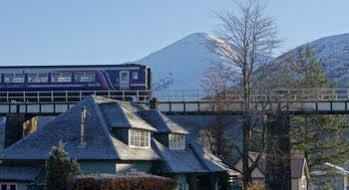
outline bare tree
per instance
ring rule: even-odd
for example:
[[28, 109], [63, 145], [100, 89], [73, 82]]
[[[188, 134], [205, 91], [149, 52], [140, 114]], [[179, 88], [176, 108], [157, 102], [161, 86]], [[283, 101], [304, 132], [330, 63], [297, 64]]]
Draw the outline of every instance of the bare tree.
[[[228, 12], [221, 14], [217, 14], [222, 23], [221, 28], [217, 34], [217, 38], [211, 40], [211, 44], [214, 51], [219, 54], [222, 58], [221, 64], [237, 68], [240, 78], [239, 85], [237, 86], [243, 103], [243, 118], [242, 141], [242, 150], [239, 150], [242, 159], [243, 165], [242, 171], [244, 188], [247, 189], [248, 185], [252, 182], [251, 174], [259, 160], [264, 149], [264, 146], [260, 148], [260, 154], [256, 159], [254, 164], [249, 164], [250, 160], [248, 155], [251, 142], [251, 132], [258, 120], [253, 116], [256, 114], [251, 105], [251, 89], [258, 80], [254, 81], [254, 73], [257, 67], [264, 66], [270, 62], [274, 50], [279, 46], [281, 42], [278, 38], [277, 34], [277, 30], [274, 19], [265, 15], [265, 7], [257, 0], [233, 0], [235, 7], [234, 12]], [[224, 71], [218, 71], [219, 73]]]

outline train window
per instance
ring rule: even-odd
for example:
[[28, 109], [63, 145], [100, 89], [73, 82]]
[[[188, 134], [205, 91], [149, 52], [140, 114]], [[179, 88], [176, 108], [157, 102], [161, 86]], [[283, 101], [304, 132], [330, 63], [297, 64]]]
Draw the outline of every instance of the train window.
[[71, 83], [72, 81], [72, 73], [66, 72], [62, 72], [60, 73], [52, 73], [51, 78], [51, 82], [56, 83]]
[[96, 78], [96, 74], [91, 72], [79, 72], [75, 74], [75, 81], [78, 82], [95, 82]]
[[128, 72], [122, 72], [121, 75], [121, 80], [123, 81], [128, 80]]
[[47, 83], [48, 81], [48, 74], [46, 73], [43, 73], [39, 74], [28, 74], [28, 82], [31, 83]]
[[139, 79], [138, 78], [138, 72], [137, 71], [133, 71], [132, 74], [132, 78], [135, 80]]
[[18, 74], [4, 74], [4, 82], [7, 83], [24, 83], [25, 81], [25, 74], [20, 73]]

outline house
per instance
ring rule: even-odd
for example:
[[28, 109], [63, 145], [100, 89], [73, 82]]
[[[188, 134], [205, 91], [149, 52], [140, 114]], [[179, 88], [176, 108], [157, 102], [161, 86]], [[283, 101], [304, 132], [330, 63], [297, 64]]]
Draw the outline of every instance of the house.
[[312, 179], [312, 183], [309, 187], [310, 190], [323, 190], [333, 188], [331, 189], [340, 190], [347, 190], [349, 186], [348, 185], [348, 174], [344, 172], [340, 171], [331, 172], [323, 171], [313, 171], [309, 173]]
[[[292, 190], [307, 190], [309, 181], [310, 180], [309, 173], [306, 160], [303, 156], [293, 156], [291, 159], [291, 186]], [[266, 154], [263, 154], [260, 159], [257, 165], [257, 166], [252, 173], [253, 184], [254, 183], [260, 183], [264, 184], [265, 182], [266, 168]], [[234, 164], [234, 168], [239, 171], [242, 171], [242, 159], [240, 159]], [[254, 152], [250, 152], [248, 157], [254, 161], [257, 159], [259, 153]], [[252, 166], [252, 162], [248, 164]], [[241, 175], [237, 177], [241, 177]]]
[[3, 150], [0, 156], [2, 162], [0, 166], [0, 189], [23, 190], [27, 184], [44, 184], [46, 175], [45, 164], [52, 147], [57, 145], [61, 140], [65, 145], [65, 149], [73, 159], [77, 159], [84, 174], [102, 173], [115, 174], [131, 171], [140, 171], [173, 178], [177, 183], [177, 190], [203, 190], [207, 189], [213, 190], [218, 189], [219, 178], [226, 173], [227, 169], [219, 159], [208, 153], [201, 146], [188, 137], [189, 132], [155, 109], [149, 109], [126, 102], [117, 101], [95, 96], [89, 96], [77, 105], [50, 121], [33, 133], [26, 136]]

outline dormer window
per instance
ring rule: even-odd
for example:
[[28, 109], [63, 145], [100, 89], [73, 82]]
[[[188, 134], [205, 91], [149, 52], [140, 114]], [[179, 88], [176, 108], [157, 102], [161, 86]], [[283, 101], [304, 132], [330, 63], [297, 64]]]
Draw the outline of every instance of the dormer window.
[[184, 150], [185, 148], [185, 135], [179, 134], [169, 134], [169, 148], [173, 150]]
[[136, 129], [130, 129], [129, 132], [129, 146], [139, 148], [149, 148], [150, 146], [150, 132], [148, 131]]

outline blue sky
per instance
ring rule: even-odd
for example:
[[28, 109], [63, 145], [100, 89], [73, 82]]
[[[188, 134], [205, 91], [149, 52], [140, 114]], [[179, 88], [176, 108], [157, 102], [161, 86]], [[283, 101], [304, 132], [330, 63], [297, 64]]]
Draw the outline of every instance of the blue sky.
[[[63, 0], [56, 1], [52, 0], [1, 0], [0, 5], [0, 65], [32, 65], [75, 64], [115, 64], [139, 59], [178, 40], [186, 35], [197, 32], [206, 32], [211, 33], [217, 28], [218, 22], [213, 13], [231, 9], [231, 0], [176, 0], [172, 1], [162, 0]], [[267, 14], [276, 18], [279, 26], [280, 35], [285, 41], [281, 51], [285, 51], [303, 43], [325, 36], [349, 32], [349, 0], [343, 0], [265, 0], [268, 6]]]

